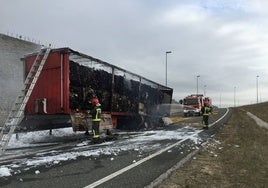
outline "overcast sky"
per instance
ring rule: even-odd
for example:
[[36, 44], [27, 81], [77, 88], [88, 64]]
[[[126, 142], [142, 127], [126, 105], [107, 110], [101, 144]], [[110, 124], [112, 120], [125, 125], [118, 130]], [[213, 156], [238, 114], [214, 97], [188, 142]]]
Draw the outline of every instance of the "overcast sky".
[[22, 35], [46, 44], [51, 43], [55, 47], [69, 47], [73, 49], [123, 68], [159, 83], [165, 85], [165, 77], [166, 51], [172, 51], [167, 55], [168, 73], [168, 86], [174, 89], [173, 99], [178, 100], [189, 94], [197, 93], [197, 80], [199, 93], [205, 93], [213, 99], [215, 105], [228, 106], [234, 106], [234, 97], [237, 105], [256, 103], [257, 97], [257, 79], [258, 85], [259, 102], [268, 101], [268, 3], [264, 0], [151, 0], [59, 0], [22, 0], [0, 0], [0, 32], [4, 34]]

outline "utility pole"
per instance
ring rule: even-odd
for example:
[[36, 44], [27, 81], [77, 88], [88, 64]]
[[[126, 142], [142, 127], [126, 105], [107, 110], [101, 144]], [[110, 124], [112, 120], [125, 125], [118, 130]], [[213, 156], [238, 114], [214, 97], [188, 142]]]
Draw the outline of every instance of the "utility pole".
[[234, 88], [234, 107], [236, 107], [236, 85]]
[[221, 109], [221, 95], [220, 93], [220, 99], [219, 106]]
[[197, 96], [199, 92], [198, 89], [198, 78], [201, 76], [199, 75], [196, 76], [197, 80]]
[[206, 96], [206, 89], [207, 85], [204, 85], [204, 96]]
[[259, 94], [258, 93], [258, 80], [259, 76], [257, 74], [256, 79], [256, 84], [257, 98], [257, 105], [259, 101], [258, 98]]

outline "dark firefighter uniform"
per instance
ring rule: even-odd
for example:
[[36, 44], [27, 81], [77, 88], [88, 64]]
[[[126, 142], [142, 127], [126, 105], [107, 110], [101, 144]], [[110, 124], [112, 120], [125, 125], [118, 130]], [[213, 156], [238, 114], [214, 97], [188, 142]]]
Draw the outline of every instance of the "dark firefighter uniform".
[[203, 117], [202, 123], [204, 124], [203, 127], [204, 129], [208, 129], [208, 125], [209, 115], [212, 111], [212, 108], [207, 105], [203, 106], [201, 110]]
[[92, 102], [93, 106], [94, 106], [92, 110], [91, 109], [92, 121], [92, 127], [93, 137], [93, 141], [95, 138], [95, 140], [100, 138], [99, 131], [99, 127], [101, 119], [101, 106], [98, 100], [99, 99], [93, 99]]

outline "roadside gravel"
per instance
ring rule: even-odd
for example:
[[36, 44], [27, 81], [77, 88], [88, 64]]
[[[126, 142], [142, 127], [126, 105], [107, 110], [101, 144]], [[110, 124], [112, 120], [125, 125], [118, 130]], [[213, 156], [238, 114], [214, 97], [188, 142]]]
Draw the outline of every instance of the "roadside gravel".
[[[213, 141], [201, 150], [189, 161], [182, 167], [173, 172], [170, 176], [157, 187], [159, 188], [202, 187], [220, 187], [268, 187], [268, 129], [258, 126], [252, 118], [247, 115], [247, 111], [260, 116], [268, 122], [268, 103], [265, 103], [259, 108], [255, 105], [240, 107], [233, 110], [232, 116], [228, 123], [217, 133]], [[263, 113], [267, 111], [264, 116]]]

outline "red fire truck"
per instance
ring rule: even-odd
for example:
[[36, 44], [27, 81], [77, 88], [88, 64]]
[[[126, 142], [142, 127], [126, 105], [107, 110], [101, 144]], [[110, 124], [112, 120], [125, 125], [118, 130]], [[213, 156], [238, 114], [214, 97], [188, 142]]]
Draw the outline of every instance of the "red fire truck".
[[187, 96], [183, 99], [182, 104], [183, 104], [183, 108], [184, 116], [193, 116], [197, 115], [200, 116], [201, 114], [201, 108], [205, 105], [203, 104], [207, 103], [209, 107], [210, 106], [212, 105], [212, 101], [211, 100], [209, 97], [206, 97], [202, 94], [194, 94]]

